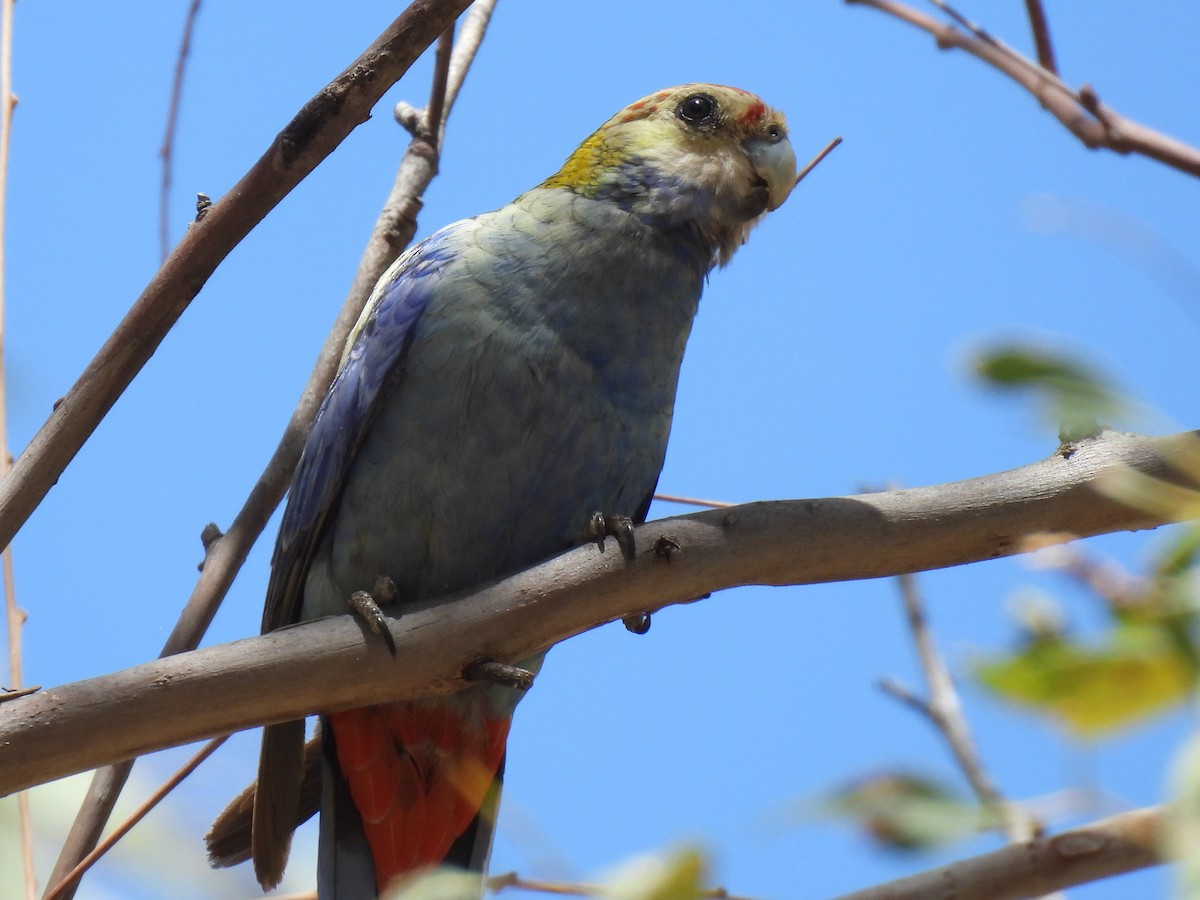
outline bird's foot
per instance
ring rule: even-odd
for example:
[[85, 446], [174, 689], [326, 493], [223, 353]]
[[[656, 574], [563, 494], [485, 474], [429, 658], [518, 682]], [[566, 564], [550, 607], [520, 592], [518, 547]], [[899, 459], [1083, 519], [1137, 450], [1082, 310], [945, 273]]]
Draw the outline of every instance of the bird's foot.
[[355, 591], [348, 599], [348, 604], [352, 612], [365, 622], [368, 627], [373, 633], [382, 637], [392, 656], [396, 657], [396, 646], [387, 624], [387, 619], [382, 610], [380, 604], [390, 604], [396, 599], [396, 589], [393, 581], [385, 576], [380, 576], [371, 592], [363, 591]]
[[636, 546], [633, 520], [628, 516], [597, 511], [592, 514], [589, 520], [586, 532], [589, 540], [594, 541], [602, 553], [605, 549], [605, 538], [611, 536], [615, 538], [626, 559], [632, 561], [636, 555]]
[[534, 674], [528, 670], [515, 666], [486, 659], [480, 659], [471, 663], [464, 669], [463, 676], [467, 681], [486, 682], [523, 691], [528, 690], [535, 678]]
[[[606, 537], [611, 536], [615, 538], [626, 560], [633, 561], [636, 556], [636, 544], [633, 520], [628, 516], [597, 511], [592, 514], [589, 520], [586, 531], [588, 538], [596, 543], [600, 551], [604, 553]], [[651, 618], [649, 613], [640, 613], [622, 618], [626, 629], [635, 634], [645, 634], [650, 628]]]

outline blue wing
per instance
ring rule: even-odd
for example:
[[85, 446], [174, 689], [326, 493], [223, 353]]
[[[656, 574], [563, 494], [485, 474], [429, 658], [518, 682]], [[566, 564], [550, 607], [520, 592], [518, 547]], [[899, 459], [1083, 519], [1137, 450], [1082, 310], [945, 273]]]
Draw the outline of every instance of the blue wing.
[[352, 464], [381, 407], [383, 398], [402, 380], [403, 364], [417, 324], [454, 253], [451, 238], [461, 225], [451, 225], [415, 246], [404, 256], [386, 284], [376, 289], [377, 297], [321, 407], [298, 464], [275, 547], [263, 618], [263, 633], [298, 620], [308, 567], [337, 504]]

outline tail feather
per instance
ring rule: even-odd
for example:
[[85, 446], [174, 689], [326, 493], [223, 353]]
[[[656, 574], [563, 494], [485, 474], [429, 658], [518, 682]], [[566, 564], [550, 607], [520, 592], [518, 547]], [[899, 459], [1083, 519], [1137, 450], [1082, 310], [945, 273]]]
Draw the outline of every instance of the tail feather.
[[485, 715], [486, 704], [460, 694], [455, 698], [409, 701], [336, 713], [327, 716], [339, 768], [359, 816], [359, 827], [373, 857], [377, 887], [381, 890], [398, 877], [418, 870], [447, 864], [482, 871], [487, 859], [499, 797], [505, 745], [510, 717]]
[[299, 814], [304, 773], [305, 722], [301, 719], [264, 727], [258, 781], [253, 803], [251, 845], [256, 877], [263, 888], [269, 890], [280, 883], [290, 848], [291, 839]]
[[326, 721], [322, 720], [321, 787], [321, 807], [317, 875], [319, 900], [358, 900], [375, 897], [377, 892], [375, 868], [359, 814], [351, 797], [349, 788], [337, 764], [334, 736]]

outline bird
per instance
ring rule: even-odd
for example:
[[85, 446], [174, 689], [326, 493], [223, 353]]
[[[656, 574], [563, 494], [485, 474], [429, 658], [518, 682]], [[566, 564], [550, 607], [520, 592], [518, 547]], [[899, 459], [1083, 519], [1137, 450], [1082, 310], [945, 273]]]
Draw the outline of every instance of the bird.
[[[729, 262], [755, 225], [785, 202], [796, 181], [796, 161], [783, 115], [746, 90], [713, 84], [687, 84], [654, 92], [624, 108], [583, 141], [554, 175], [495, 211], [450, 224], [408, 249], [381, 277], [353, 330], [298, 463], [273, 553], [262, 631], [345, 612], [353, 596], [401, 610], [528, 567], [595, 537], [595, 520], [644, 522], [663, 464], [685, 346], [708, 274]], [[322, 715], [318, 895], [323, 900], [373, 898], [413, 873], [446, 865], [478, 873], [478, 897], [491, 847], [510, 722], [523, 690], [510, 684], [479, 682], [454, 695], [407, 700]], [[254, 800], [251, 843], [256, 875], [265, 890], [280, 882], [301, 803], [304, 721], [265, 726]], [[516, 663], [537, 674], [544, 654]]]

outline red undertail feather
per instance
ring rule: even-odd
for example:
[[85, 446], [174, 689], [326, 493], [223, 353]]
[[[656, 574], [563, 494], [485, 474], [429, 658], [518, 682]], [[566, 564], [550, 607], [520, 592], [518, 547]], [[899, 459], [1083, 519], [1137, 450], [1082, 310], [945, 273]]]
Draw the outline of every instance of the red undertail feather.
[[455, 842], [477, 815], [503, 758], [510, 719], [490, 718], [477, 722], [467, 721], [468, 709], [452, 702], [416, 701], [350, 710], [329, 715], [339, 764], [363, 823], [364, 831], [374, 859], [377, 885], [381, 891], [400, 875], [441, 864]]

